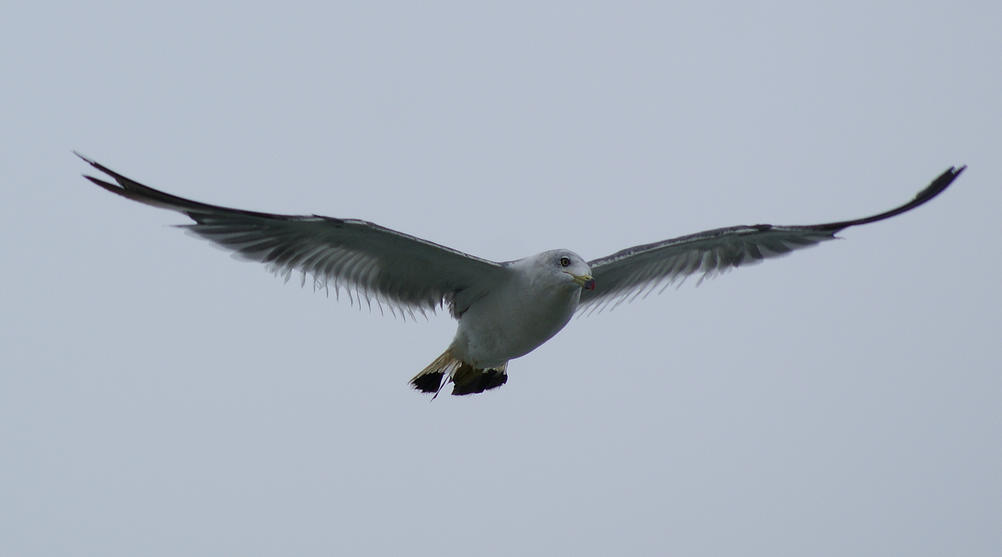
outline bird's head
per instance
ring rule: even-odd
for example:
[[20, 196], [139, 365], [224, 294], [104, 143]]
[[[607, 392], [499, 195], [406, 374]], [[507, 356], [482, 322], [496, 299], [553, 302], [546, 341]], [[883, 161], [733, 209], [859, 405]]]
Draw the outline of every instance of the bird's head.
[[536, 271], [535, 275], [540, 279], [559, 285], [588, 290], [594, 289], [596, 285], [587, 262], [577, 254], [568, 250], [561, 249], [547, 251], [516, 262], [519, 265], [532, 266]]

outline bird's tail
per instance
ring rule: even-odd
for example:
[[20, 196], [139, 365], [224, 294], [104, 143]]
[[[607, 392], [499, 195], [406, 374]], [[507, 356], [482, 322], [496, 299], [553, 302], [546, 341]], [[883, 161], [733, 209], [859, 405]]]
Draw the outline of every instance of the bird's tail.
[[507, 362], [496, 368], [489, 368], [479, 369], [454, 357], [449, 348], [436, 359], [410, 380], [410, 384], [417, 390], [427, 393], [433, 393], [435, 398], [449, 381], [454, 384], [452, 395], [464, 395], [478, 393], [501, 386], [507, 382], [506, 366]]

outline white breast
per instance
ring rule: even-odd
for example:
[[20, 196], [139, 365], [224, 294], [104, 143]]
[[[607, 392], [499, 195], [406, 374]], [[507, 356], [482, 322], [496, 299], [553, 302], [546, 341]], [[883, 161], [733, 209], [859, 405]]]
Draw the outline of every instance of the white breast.
[[456, 335], [451, 346], [454, 356], [479, 368], [489, 368], [499, 366], [508, 360], [522, 356], [538, 347], [565, 326], [575, 312], [580, 296], [581, 289], [573, 285], [554, 285], [526, 284], [516, 278], [477, 301], [460, 318]]

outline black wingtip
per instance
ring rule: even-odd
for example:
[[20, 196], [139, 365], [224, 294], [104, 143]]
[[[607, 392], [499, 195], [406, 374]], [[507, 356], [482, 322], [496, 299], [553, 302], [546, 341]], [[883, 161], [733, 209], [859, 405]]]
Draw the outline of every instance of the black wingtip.
[[[72, 150], [73, 154], [91, 166], [99, 170], [103, 171], [98, 163], [76, 150]], [[96, 184], [107, 189], [110, 184], [87, 174], [81, 174], [83, 177]]]
[[76, 150], [72, 150], [72, 153], [85, 162], [94, 168], [102, 172], [112, 175], [116, 174], [94, 160], [84, 155]]
[[[113, 178], [121, 183], [124, 180], [132, 182], [132, 180], [91, 159], [77, 151], [73, 149], [73, 153], [82, 160], [95, 169]], [[93, 178], [85, 174], [83, 175], [93, 181]]]
[[91, 166], [112, 179], [115, 183], [83, 173], [83, 177], [106, 190], [131, 200], [156, 207], [180, 212], [197, 221], [196, 215], [202, 213], [225, 212], [237, 213], [247, 217], [258, 217], [271, 219], [278, 218], [299, 218], [294, 216], [263, 213], [225, 207], [203, 203], [171, 194], [145, 185], [119, 173], [89, 158], [74, 150], [74, 154]]
[[110, 192], [134, 201], [176, 210], [174, 206], [164, 206], [155, 202], [157, 197], [169, 198], [173, 196], [145, 186], [114, 171], [74, 150], [74, 154], [95, 169], [113, 179], [116, 183], [84, 173], [81, 175], [88, 181]]
[[962, 172], [966, 169], [966, 165], [958, 167], [950, 167], [935, 179], [925, 188], [918, 192], [912, 202], [913, 206], [917, 206], [930, 200], [940, 194], [951, 185]]
[[966, 164], [958, 167], [951, 166], [928, 185], [917, 193], [913, 199], [907, 203], [894, 209], [868, 217], [825, 224], [811, 227], [817, 229], [834, 233], [845, 228], [880, 221], [904, 213], [923, 205], [943, 192], [967, 169]]
[[95, 177], [87, 174], [82, 174], [82, 178], [83, 177], [94, 184], [104, 189], [122, 195], [122, 188], [119, 186]]
[[967, 169], [967, 165], [962, 165], [958, 167], [952, 166], [945, 171], [936, 179], [930, 185], [926, 190], [936, 190], [940, 192], [947, 188], [958, 177]]

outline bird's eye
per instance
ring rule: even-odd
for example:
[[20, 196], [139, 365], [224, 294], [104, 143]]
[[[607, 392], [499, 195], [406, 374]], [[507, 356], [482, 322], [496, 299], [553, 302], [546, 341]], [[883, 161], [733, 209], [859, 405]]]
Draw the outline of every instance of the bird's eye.
[[571, 260], [567, 257], [566, 256], [560, 258], [559, 262], [562, 267], [567, 267], [571, 264]]

